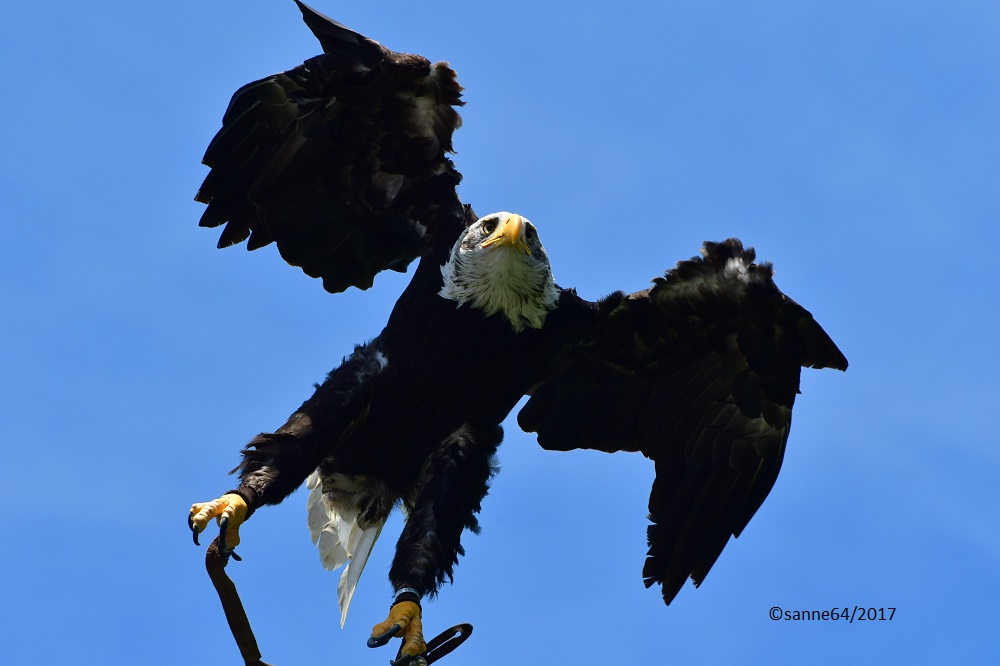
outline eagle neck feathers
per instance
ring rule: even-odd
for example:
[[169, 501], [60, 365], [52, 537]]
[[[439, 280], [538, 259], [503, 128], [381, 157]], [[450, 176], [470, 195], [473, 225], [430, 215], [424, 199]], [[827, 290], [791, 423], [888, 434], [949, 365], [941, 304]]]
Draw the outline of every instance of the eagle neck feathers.
[[469, 254], [460, 251], [461, 238], [441, 269], [443, 285], [437, 295], [456, 302], [459, 307], [467, 304], [487, 315], [503, 314], [516, 334], [527, 328], [541, 329], [548, 313], [557, 306], [559, 295], [548, 264], [524, 260], [524, 255], [509, 251], [488, 251]]

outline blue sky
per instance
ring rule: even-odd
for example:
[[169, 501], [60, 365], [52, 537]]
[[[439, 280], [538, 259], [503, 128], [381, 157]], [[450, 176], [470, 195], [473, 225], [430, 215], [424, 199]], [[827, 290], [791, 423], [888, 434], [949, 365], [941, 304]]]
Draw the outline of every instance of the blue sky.
[[[592, 299], [618, 288], [634, 291], [708, 240], [737, 235], [776, 265], [778, 286], [813, 312], [852, 362], [848, 373], [805, 371], [784, 467], [775, 488], [740, 540], [731, 542], [701, 588], [686, 587], [669, 608], [640, 584], [651, 464], [638, 456], [544, 452], [509, 420], [497, 479], [453, 584], [424, 609], [428, 635], [462, 620], [475, 624], [473, 639], [442, 663], [547, 663], [585, 658], [598, 663], [875, 662], [993, 661], [1000, 540], [996, 528], [998, 327], [995, 234], [1000, 186], [1000, 8], [989, 2], [576, 2], [570, 10], [536, 2], [314, 2], [320, 10], [392, 48], [452, 62], [466, 88], [465, 126], [456, 136], [463, 197], [480, 211], [515, 210], [537, 223], [559, 282]], [[0, 169], [2, 339], [0, 398], [4, 546], [0, 551], [0, 661], [7, 663], [238, 663], [238, 654], [184, 521], [187, 507], [229, 489], [238, 449], [257, 432], [276, 428], [353, 345], [377, 334], [409, 276], [381, 275], [372, 290], [334, 296], [279, 260], [274, 249], [216, 251], [216, 233], [196, 227], [202, 207], [191, 199], [207, 170], [198, 163], [234, 89], [251, 80], [292, 67], [319, 51], [291, 1], [184, 0], [159, 4], [96, 2], [17, 4], [0, 20], [0, 57], [6, 66]], [[231, 566], [266, 659], [279, 664], [379, 664], [392, 656], [363, 646], [371, 625], [384, 618], [390, 591], [385, 575], [400, 521], [390, 522], [359, 586], [345, 630], [337, 627], [336, 575], [322, 571], [305, 526], [302, 490], [278, 507], [259, 511], [244, 530], [243, 562]], [[773, 622], [766, 614], [775, 605], [790, 609], [896, 607], [892, 622]]]

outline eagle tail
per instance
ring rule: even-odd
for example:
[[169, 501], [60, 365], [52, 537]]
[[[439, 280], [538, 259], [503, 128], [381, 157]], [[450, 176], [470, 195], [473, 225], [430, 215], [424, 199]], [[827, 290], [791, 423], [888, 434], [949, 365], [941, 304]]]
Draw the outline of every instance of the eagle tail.
[[311, 491], [307, 502], [308, 524], [313, 542], [318, 548], [322, 565], [327, 570], [334, 570], [346, 564], [338, 586], [338, 599], [341, 612], [341, 628], [345, 623], [349, 605], [368, 559], [384, 525], [384, 520], [364, 529], [358, 523], [359, 511], [337, 506], [325, 500], [322, 483], [318, 470], [310, 475], [305, 484]]
[[341, 627], [343, 628], [350, 603], [357, 585], [368, 559], [384, 525], [384, 522], [362, 530], [355, 522], [352, 528], [349, 545], [350, 561], [345, 568], [338, 585], [338, 600], [341, 613]]

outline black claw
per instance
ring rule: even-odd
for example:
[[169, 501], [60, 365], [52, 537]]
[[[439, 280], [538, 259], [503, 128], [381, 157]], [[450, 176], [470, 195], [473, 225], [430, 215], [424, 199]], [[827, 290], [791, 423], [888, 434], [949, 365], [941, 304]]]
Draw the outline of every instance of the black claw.
[[226, 534], [228, 526], [228, 517], [222, 517], [220, 521], [220, 535], [218, 539], [219, 543], [219, 550], [227, 560], [230, 557], [237, 561], [242, 561], [241, 557], [235, 553], [234, 549], [228, 549], [226, 542]]
[[368, 640], [366, 645], [370, 648], [381, 647], [388, 643], [390, 639], [394, 637], [398, 632], [402, 630], [402, 626], [397, 623], [391, 626], [389, 630], [384, 633], [377, 636], [373, 635]]
[[221, 518], [220, 522], [219, 549], [224, 553], [228, 550], [226, 546], [226, 533], [228, 525], [228, 517], [225, 516]]
[[231, 557], [238, 562], [242, 562], [243, 558], [236, 554], [236, 549], [231, 550], [226, 547], [226, 531], [229, 527], [229, 516], [223, 516], [222, 520], [219, 521], [219, 551], [227, 560]]
[[424, 658], [425, 654], [409, 655], [405, 654], [397, 657], [396, 661], [390, 661], [390, 666], [410, 666], [410, 664], [416, 665], [421, 663], [426, 664], [427, 662]]
[[199, 533], [196, 527], [193, 522], [193, 516], [189, 513], [188, 520], [188, 526], [191, 530], [193, 534], [194, 545], [199, 545]]
[[419, 664], [427, 664], [426, 655], [420, 654], [405, 654], [403, 655], [396, 655], [396, 661], [390, 661], [388, 666], [410, 666], [411, 663], [415, 666]]

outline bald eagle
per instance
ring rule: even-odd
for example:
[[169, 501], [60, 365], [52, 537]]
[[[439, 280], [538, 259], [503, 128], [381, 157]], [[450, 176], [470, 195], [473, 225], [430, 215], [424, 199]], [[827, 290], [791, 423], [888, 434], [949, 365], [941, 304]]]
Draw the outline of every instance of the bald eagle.
[[449, 158], [462, 90], [448, 64], [389, 50], [296, 1], [324, 52], [293, 69], [251, 83], [237, 90], [203, 159], [211, 169], [195, 198], [206, 205], [201, 226], [224, 226], [218, 247], [246, 242], [251, 251], [274, 242], [284, 260], [321, 281], [328, 292], [370, 288], [380, 270], [403, 271], [416, 259], [416, 271], [379, 335], [355, 349], [277, 431], [257, 435], [242, 451], [238, 487], [216, 500], [193, 505], [189, 520], [196, 537], [212, 518], [226, 518], [225, 548], [239, 543], [239, 526], [257, 507], [279, 503], [305, 482], [309, 490], [308, 525], [326, 569], [344, 568], [338, 591], [342, 623], [364, 565], [390, 513], [398, 506], [407, 516], [389, 572], [394, 595], [388, 619], [373, 628], [373, 635], [400, 633], [402, 656], [423, 653], [420, 600], [436, 594], [463, 554], [462, 533], [478, 531], [477, 516], [494, 472], [502, 421], [524, 395], [531, 396], [516, 418], [548, 450], [638, 451], [655, 463], [656, 477], [649, 498], [648, 554], [641, 574], [647, 587], [658, 584], [668, 605], [689, 577], [699, 586], [732, 536], [738, 536], [769, 493], [782, 463], [801, 367], [846, 369], [848, 361], [809, 313], [776, 288], [770, 265], [755, 263], [755, 253], [735, 239], [705, 243], [700, 257], [680, 262], [644, 290], [591, 302], [556, 284], [537, 228], [526, 217], [505, 211], [479, 217], [456, 194], [461, 177]]

